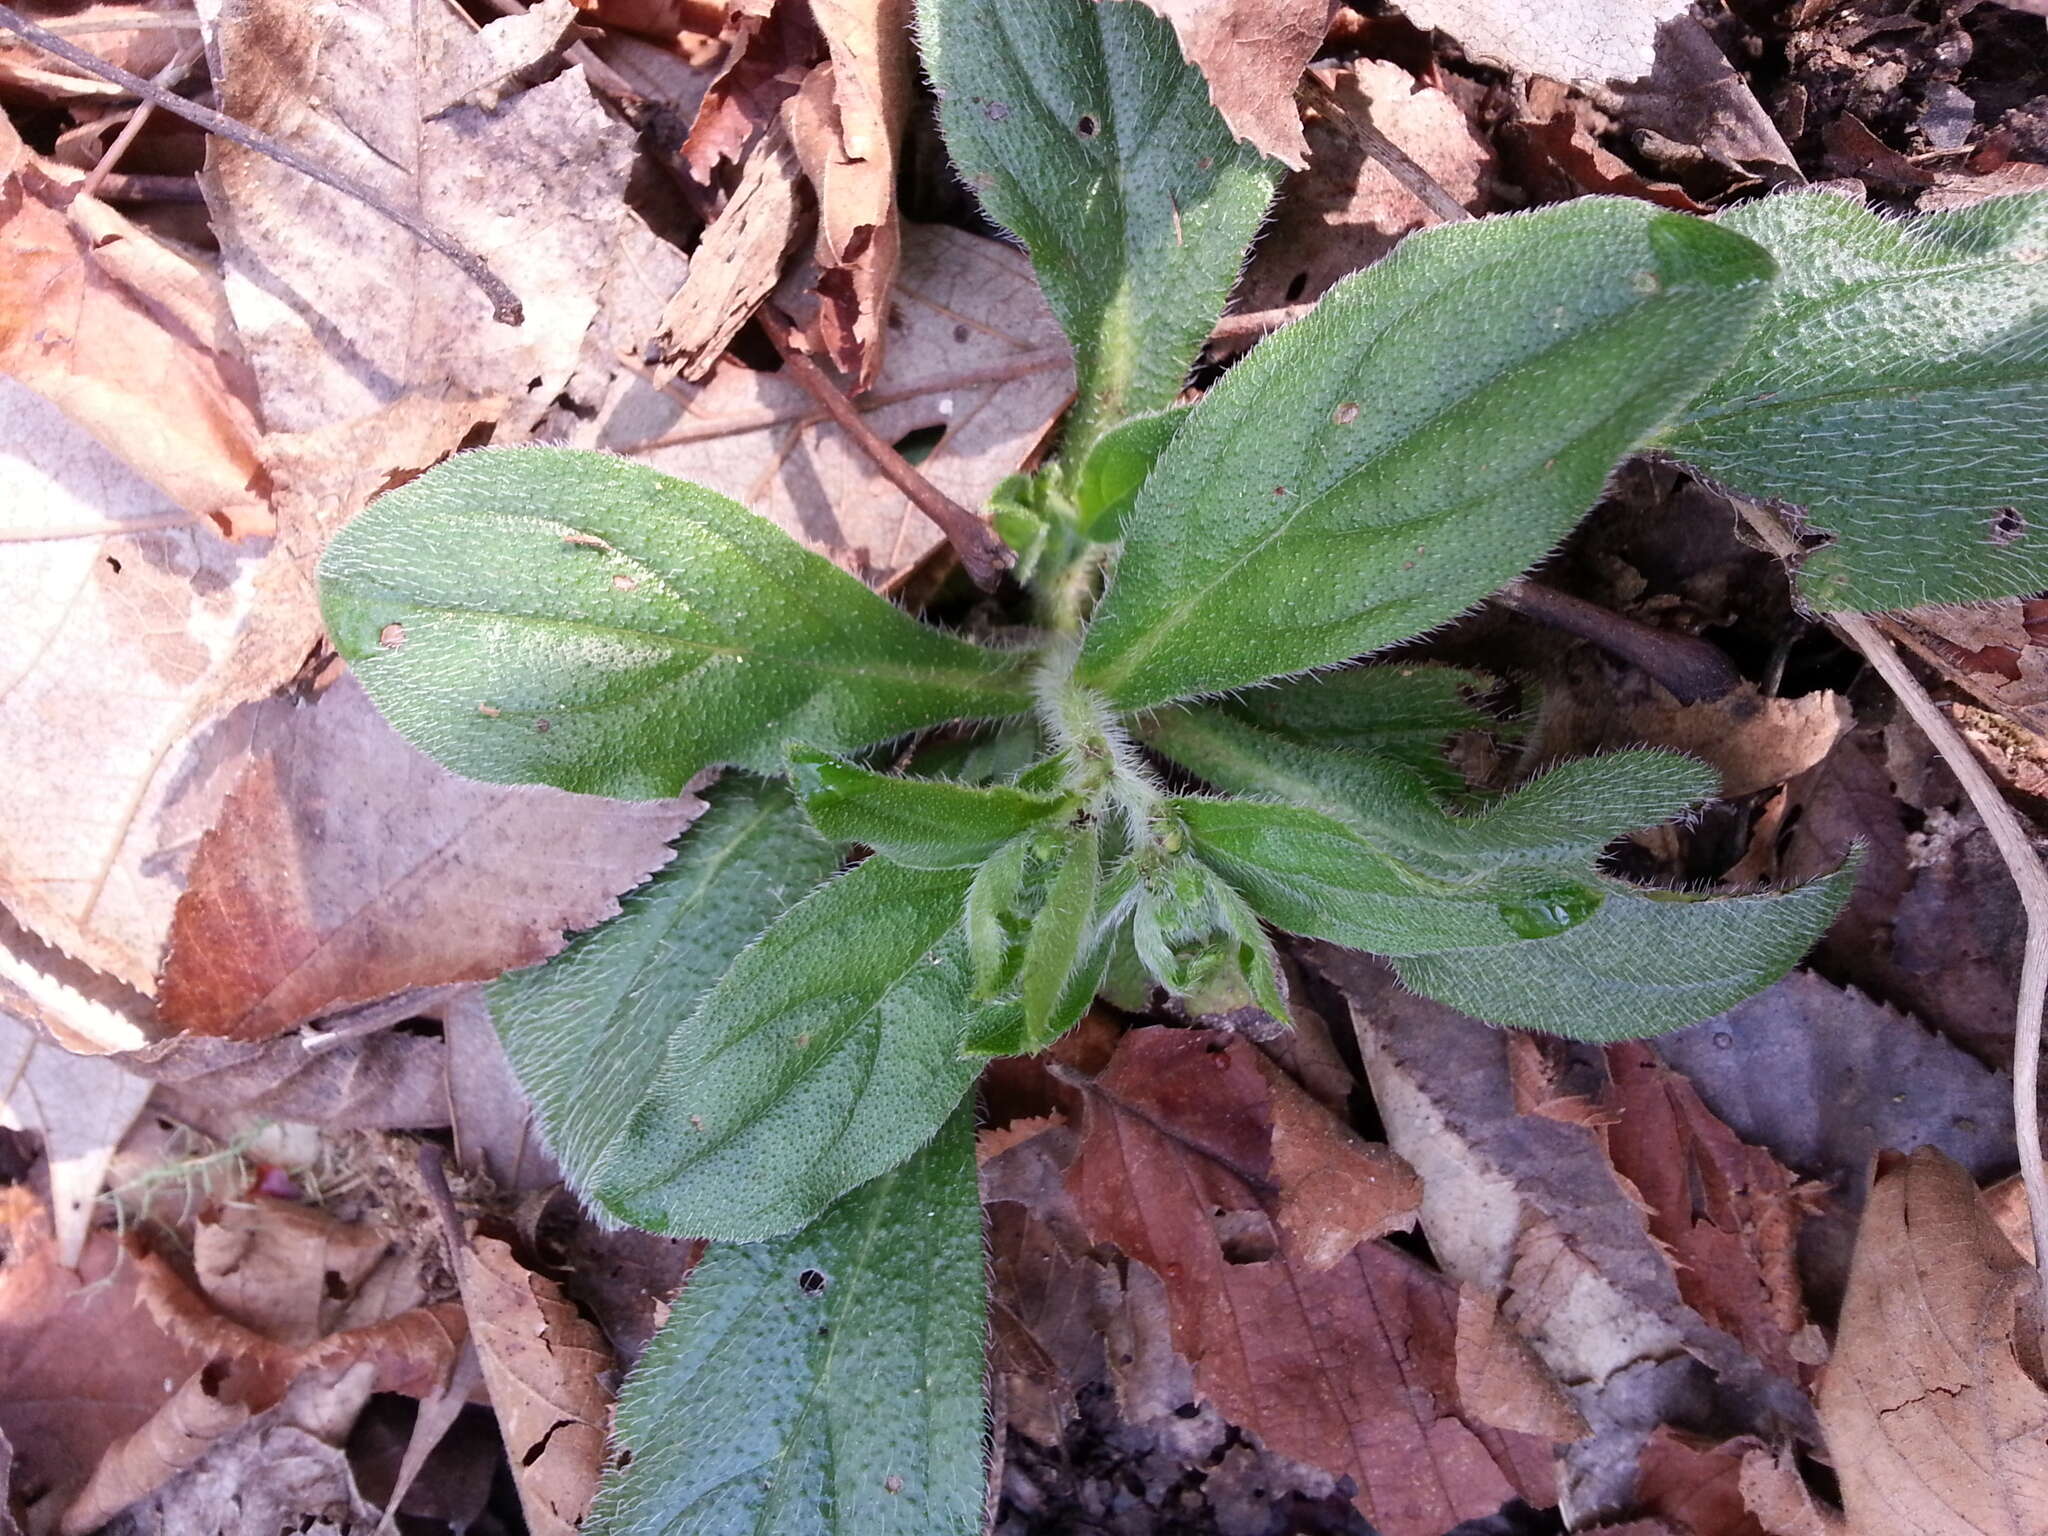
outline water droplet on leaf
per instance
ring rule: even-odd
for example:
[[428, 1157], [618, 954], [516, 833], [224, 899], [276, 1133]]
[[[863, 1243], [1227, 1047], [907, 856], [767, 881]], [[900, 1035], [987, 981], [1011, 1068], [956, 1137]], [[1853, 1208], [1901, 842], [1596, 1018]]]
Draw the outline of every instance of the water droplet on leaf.
[[1499, 910], [1504, 922], [1519, 938], [1534, 939], [1556, 936], [1585, 921], [1597, 912], [1604, 899], [1599, 891], [1580, 885], [1562, 885], [1556, 887], [1525, 892], [1500, 903]]

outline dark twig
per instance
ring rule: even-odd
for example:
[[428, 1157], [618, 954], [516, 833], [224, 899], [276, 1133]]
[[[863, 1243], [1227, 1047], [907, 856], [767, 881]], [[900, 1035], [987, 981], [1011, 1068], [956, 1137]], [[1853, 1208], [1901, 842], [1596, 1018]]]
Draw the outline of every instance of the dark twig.
[[985, 591], [993, 591], [1014, 558], [983, 520], [941, 491], [871, 429], [845, 393], [797, 345], [788, 321], [766, 304], [755, 316], [782, 359], [791, 376], [856, 444], [880, 472], [906, 496], [946, 536], [971, 579]]
[[1372, 124], [1368, 118], [1351, 110], [1327, 83], [1311, 72], [1304, 74], [1296, 96], [1303, 105], [1316, 111], [1334, 128], [1349, 138], [1437, 217], [1446, 222], [1461, 222], [1474, 216], [1426, 169]]
[[1717, 647], [1702, 639], [1651, 627], [1539, 582], [1522, 580], [1495, 595], [1496, 602], [1526, 616], [1575, 635], [1638, 667], [1685, 704], [1720, 698], [1739, 685], [1741, 676], [1727, 656]]
[[142, 100], [193, 123], [207, 131], [274, 160], [373, 209], [449, 259], [491, 299], [495, 320], [512, 326], [524, 322], [520, 298], [481, 259], [449, 235], [410, 212], [389, 203], [375, 189], [320, 164], [218, 112], [188, 100], [72, 44], [64, 38], [24, 18], [9, 6], [0, 5], [0, 27], [104, 80], [117, 84]]

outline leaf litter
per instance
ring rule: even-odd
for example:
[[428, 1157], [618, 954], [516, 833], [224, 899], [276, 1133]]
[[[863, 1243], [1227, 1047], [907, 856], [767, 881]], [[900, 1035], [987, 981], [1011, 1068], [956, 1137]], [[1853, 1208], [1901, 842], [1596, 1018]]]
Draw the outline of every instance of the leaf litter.
[[[874, 585], [929, 595], [944, 578], [939, 535], [784, 367], [754, 320], [773, 305], [876, 432], [969, 507], [1034, 459], [1074, 389], [1064, 343], [1018, 252], [989, 239], [930, 150], [929, 103], [897, 0], [305, 7], [210, 0], [196, 22], [163, 6], [56, 7], [98, 54], [148, 76], [197, 36], [221, 108], [412, 206], [484, 254], [525, 303], [525, 324], [501, 326], [468, 276], [392, 224], [255, 153], [149, 117], [117, 163], [92, 168], [132, 109], [117, 88], [10, 39], [0, 54], [0, 457], [0, 715], [13, 769], [0, 816], [0, 1528], [159, 1531], [372, 1527], [384, 1498], [451, 1513], [502, 1468], [533, 1530], [573, 1530], [601, 1475], [617, 1367], [646, 1344], [697, 1249], [603, 1230], [564, 1197], [467, 984], [543, 959], [665, 863], [697, 802], [625, 807], [456, 782], [400, 749], [324, 655], [310, 572], [328, 536], [369, 500], [465, 445], [543, 440], [606, 448], [729, 493]], [[991, 1069], [982, 1149], [999, 1411], [995, 1530], [1450, 1532], [1798, 1533], [2041, 1529], [2042, 1368], [2008, 1216], [2010, 1017], [2018, 921], [1986, 833], [1941, 767], [1749, 550], [1711, 490], [1632, 469], [1544, 577], [1633, 623], [1710, 641], [1734, 660], [1737, 687], [1682, 702], [1606, 647], [1493, 606], [1431, 641], [1431, 653], [1502, 675], [1531, 732], [1457, 744], [1459, 767], [1495, 785], [1567, 751], [1651, 742], [1707, 757], [1725, 794], [1691, 824], [1616, 845], [1616, 868], [1685, 885], [1799, 881], [1862, 846], [1866, 871], [1845, 921], [1799, 972], [1729, 1014], [1650, 1045], [1595, 1050], [1480, 1031], [1323, 945], [1293, 955], [1295, 1033], [1107, 1009], [1047, 1057]], [[1850, 178], [1880, 206], [1950, 207], [2048, 175], [2039, 14], [2021, 5], [1751, 18], [1608, 0], [1539, 12], [1477, 0], [1367, 8], [1158, 0], [1231, 127], [1292, 170], [1202, 374], [1435, 215], [1360, 139], [1376, 128], [1471, 212], [1608, 192], [1698, 211], [1796, 181]], [[1893, 620], [1996, 775], [2028, 809], [2048, 803], [2040, 604], [2019, 601]], [[391, 1392], [431, 1404], [409, 1429], [412, 1495], [367, 1450]], [[435, 1136], [453, 1141], [454, 1240], [412, 1157]]]

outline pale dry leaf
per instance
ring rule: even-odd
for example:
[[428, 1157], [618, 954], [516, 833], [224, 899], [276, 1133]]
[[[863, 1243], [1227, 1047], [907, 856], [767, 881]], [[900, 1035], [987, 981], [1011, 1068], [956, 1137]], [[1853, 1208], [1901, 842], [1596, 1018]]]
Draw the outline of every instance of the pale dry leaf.
[[1469, 1285], [1459, 1285], [1456, 1316], [1455, 1359], [1457, 1397], [1461, 1410], [1490, 1425], [1558, 1443], [1577, 1441], [1591, 1431], [1587, 1421], [1521, 1335], [1501, 1320], [1492, 1297]]
[[813, 0], [812, 11], [831, 56], [806, 82], [795, 101], [796, 145], [818, 197], [819, 326], [829, 357], [859, 390], [868, 388], [878, 376], [889, 335], [888, 303], [902, 249], [896, 202], [898, 148], [916, 93], [910, 0]]
[[221, 1392], [230, 1371], [211, 1364], [193, 1373], [143, 1426], [108, 1448], [86, 1485], [65, 1509], [58, 1528], [62, 1536], [87, 1536], [125, 1508], [155, 1492], [162, 1485], [193, 1466], [222, 1439], [251, 1418], [249, 1405]]
[[615, 1363], [600, 1333], [579, 1314], [554, 1282], [521, 1266], [506, 1243], [480, 1236], [455, 1256], [466, 1308], [473, 1323], [480, 1361], [532, 1536], [570, 1536], [588, 1510], [604, 1466], [611, 1403], [602, 1379]]
[[596, 33], [577, 28], [578, 9], [572, 0], [540, 0], [523, 11], [506, 15], [502, 21], [485, 27], [450, 67], [440, 86], [447, 93], [442, 104], [426, 114], [428, 121], [461, 106], [473, 104], [489, 114], [519, 88], [538, 83], [542, 72], [574, 39]]
[[433, 1129], [449, 1124], [444, 1039], [382, 1028], [309, 1050], [302, 1035], [288, 1035], [260, 1043], [181, 1036], [153, 1044], [130, 1059], [133, 1069], [155, 1080], [160, 1103], [169, 1112], [226, 1141], [262, 1122], [282, 1120], [353, 1130]]
[[213, 1305], [228, 1317], [284, 1346], [303, 1347], [315, 1343], [338, 1325], [343, 1305], [391, 1250], [391, 1236], [367, 1225], [342, 1221], [318, 1209], [260, 1196], [223, 1205], [199, 1219], [192, 1235], [192, 1262], [197, 1282]]
[[178, 903], [160, 989], [163, 1017], [182, 1031], [247, 1040], [263, 1040], [344, 1004], [367, 1001], [414, 986], [487, 979], [554, 954], [568, 929], [591, 926], [618, 911], [615, 898], [667, 862], [670, 842], [702, 807], [699, 801], [615, 802], [538, 788], [494, 786], [456, 777], [407, 745], [379, 716], [351, 675], [343, 676], [314, 705], [297, 707], [257, 743], [258, 750], [193, 857], [189, 887]]
[[95, 1233], [75, 1270], [60, 1263], [46, 1209], [26, 1186], [0, 1187], [0, 1383], [0, 1430], [14, 1447], [13, 1493], [26, 1503], [82, 1486], [109, 1446], [145, 1425], [184, 1379], [208, 1363], [206, 1352], [161, 1330], [138, 1302], [139, 1270], [123, 1259], [111, 1233]]
[[2035, 1277], [1990, 1219], [1967, 1172], [1934, 1150], [1925, 1149], [1881, 1167], [1866, 1207], [1834, 1351], [1820, 1385], [1818, 1408], [1850, 1525], [1863, 1536], [2027, 1536], [2048, 1528], [2048, 1393], [2023, 1361], [2020, 1329], [2039, 1326], [2024, 1320], [2020, 1299], [2031, 1294]]
[[265, 695], [290, 672], [270, 658], [250, 659], [240, 651], [266, 554], [192, 519], [43, 398], [7, 378], [0, 381], [0, 538], [21, 539], [0, 564], [0, 593], [10, 614], [10, 643], [0, 663], [0, 730], [10, 742], [9, 794], [0, 806], [0, 899], [33, 932], [58, 950], [143, 992], [150, 992], [191, 843], [209, 824], [241, 752], [247, 721], [224, 716], [237, 702]]
[[1762, 1447], [1753, 1447], [1743, 1452], [1738, 1485], [1745, 1505], [1769, 1536], [1851, 1536], [1839, 1513], [1821, 1506], [1808, 1488], [1789, 1449], [1775, 1453]]
[[458, 91], [493, 48], [449, 5], [372, 0], [344, 7], [308, 7], [282, 0], [211, 0], [202, 8], [222, 111], [375, 188], [447, 232], [489, 263], [523, 302], [522, 325], [496, 324], [483, 292], [443, 256], [349, 198], [239, 145], [215, 144], [202, 182], [220, 241], [228, 300], [258, 380], [263, 422], [270, 431], [307, 431], [355, 419], [412, 393], [437, 398], [523, 397], [506, 428], [515, 437], [537, 420], [575, 365], [622, 223], [632, 132], [605, 112], [578, 68], [509, 98], [491, 112], [464, 105], [427, 120]]
[[[233, 531], [265, 531], [264, 490], [258, 453], [254, 382], [230, 323], [219, 279], [96, 199], [78, 195], [66, 172], [30, 160], [18, 164], [0, 194], [0, 372], [55, 403], [185, 512]], [[23, 453], [17, 425], [0, 422], [0, 446]]]
[[502, 1196], [513, 1199], [561, 1184], [563, 1175], [544, 1145], [532, 1102], [523, 1089], [505, 1053], [482, 989], [466, 988], [438, 1010], [447, 1047], [444, 1056], [447, 1102], [457, 1164], [471, 1177], [485, 1179]]
[[1147, 5], [1172, 23], [1186, 58], [1204, 73], [1213, 103], [1234, 134], [1296, 170], [1305, 163], [1307, 148], [1293, 94], [1300, 76], [1320, 48], [1336, 5], [1335, 0], [1144, 0]]
[[678, 376], [693, 383], [707, 374], [780, 281], [785, 257], [802, 236], [811, 210], [796, 152], [781, 127], [772, 124], [746, 157], [736, 187], [691, 254], [686, 277], [664, 309], [652, 345], [662, 361], [652, 376], [658, 384]]
[[1577, 755], [1620, 747], [1649, 744], [1699, 757], [1722, 775], [1721, 795], [1732, 799], [1780, 784], [1819, 764], [1854, 722], [1846, 698], [1825, 689], [1792, 698], [1764, 695], [1749, 681], [1720, 698], [1684, 705], [1646, 676], [1631, 672], [1620, 689], [1547, 689], [1539, 729], [1543, 756]]
[[1337, 1264], [1318, 1272], [1288, 1258], [1269, 1221], [1277, 1195], [1270, 1093], [1249, 1043], [1222, 1031], [1142, 1029], [1126, 1034], [1107, 1072], [1089, 1084], [1081, 1142], [1067, 1180], [1087, 1232], [1160, 1275], [1170, 1311], [1174, 1349], [1192, 1365], [1196, 1384], [1226, 1418], [1256, 1435], [1266, 1448], [1357, 1481], [1357, 1507], [1387, 1536], [1432, 1536], [1519, 1497], [1544, 1505], [1551, 1497], [1548, 1446], [1468, 1420], [1458, 1410], [1454, 1362], [1455, 1298], [1449, 1282], [1382, 1244], [1361, 1241]]
[[90, 1231], [93, 1211], [114, 1152], [150, 1095], [150, 1081], [128, 1071], [115, 1057], [73, 1055], [6, 1011], [0, 1011], [0, 1124], [40, 1135], [47, 1164], [59, 1263], [76, 1266]]
[[[1072, 355], [1021, 254], [1009, 246], [943, 226], [910, 226], [892, 302], [892, 334], [883, 371], [859, 404], [876, 435], [898, 445], [939, 436], [919, 465], [927, 479], [965, 506], [980, 507], [999, 482], [1029, 459], [1073, 394]], [[757, 372], [728, 359], [697, 389], [643, 390], [615, 413], [603, 446], [726, 494], [774, 521], [800, 541], [877, 584], [904, 572], [943, 541], [935, 529], [818, 408], [802, 388], [778, 372]]]
[[1646, 77], [1655, 66], [1659, 28], [1687, 12], [1689, 0], [1569, 0], [1563, 4], [1534, 8], [1515, 0], [1403, 0], [1401, 10], [1417, 25], [1450, 33], [1472, 59], [1516, 72], [1546, 76], [1570, 83], [1594, 86]]
[[[1233, 302], [1237, 309], [1258, 311], [1317, 300], [1337, 280], [1376, 261], [1408, 234], [1439, 221], [1338, 123], [1318, 113], [1307, 125], [1308, 166], [1286, 180]], [[1420, 83], [1391, 61], [1366, 59], [1342, 67], [1332, 75], [1334, 95], [1346, 113], [1365, 119], [1431, 173], [1455, 199], [1476, 214], [1489, 210], [1488, 190], [1495, 156], [1454, 98], [1441, 89]]]
[[[90, 23], [93, 29], [85, 42], [98, 56], [144, 77], [152, 76], [171, 61], [180, 46], [193, 32], [159, 24], [183, 10], [178, 0], [161, 0], [156, 4], [91, 4], [62, 13], [73, 26]], [[128, 96], [122, 86], [83, 71], [12, 34], [0, 33], [0, 94], [12, 99], [24, 96], [45, 102], [119, 102]]]

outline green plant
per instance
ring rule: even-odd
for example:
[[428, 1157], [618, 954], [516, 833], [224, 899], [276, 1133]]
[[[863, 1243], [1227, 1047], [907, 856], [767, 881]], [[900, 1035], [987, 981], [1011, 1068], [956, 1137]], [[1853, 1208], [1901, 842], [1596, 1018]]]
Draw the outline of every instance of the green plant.
[[[1128, 0], [925, 0], [921, 37], [954, 158], [992, 215], [1020, 235], [1077, 353], [1079, 397], [1057, 460], [1004, 486], [993, 509], [1033, 608], [993, 644], [926, 627], [723, 497], [616, 459], [540, 448], [466, 453], [378, 501], [337, 536], [321, 568], [329, 631], [381, 709], [407, 737], [461, 774], [622, 797], [672, 796], [707, 766], [735, 765], [669, 868], [556, 960], [497, 985], [494, 1014], [568, 1177], [603, 1212], [660, 1231], [719, 1238], [623, 1398], [619, 1433], [635, 1453], [594, 1517], [600, 1531], [970, 1532], [980, 1511], [982, 1282], [967, 1095], [982, 1060], [1054, 1041], [1110, 977], [1144, 976], [1206, 1009], [1254, 1003], [1285, 1017], [1273, 930], [1385, 954], [1410, 986], [1485, 1020], [1604, 1040], [1655, 1032], [1720, 1012], [1786, 971], [1846, 899], [1849, 870], [1797, 890], [1726, 895], [1641, 889], [1599, 871], [1603, 847], [1713, 796], [1712, 772], [1675, 754], [1638, 750], [1559, 765], [1504, 796], [1474, 797], [1442, 760], [1445, 738], [1482, 723], [1459, 674], [1431, 667], [1339, 667], [1457, 617], [1553, 550], [1630, 453], [1670, 452], [1749, 494], [1796, 502], [1825, 543], [1808, 567], [1830, 606], [1952, 600], [2048, 586], [2048, 541], [2039, 537], [2048, 441], [2048, 197], [2012, 198], [1901, 227], [1822, 194], [1791, 194], [1709, 221], [1605, 197], [1420, 233], [1244, 358], [1191, 410], [1174, 404], [1271, 197], [1275, 171], [1229, 137], [1163, 21]], [[870, 747], [948, 727], [899, 773], [873, 767]]]

